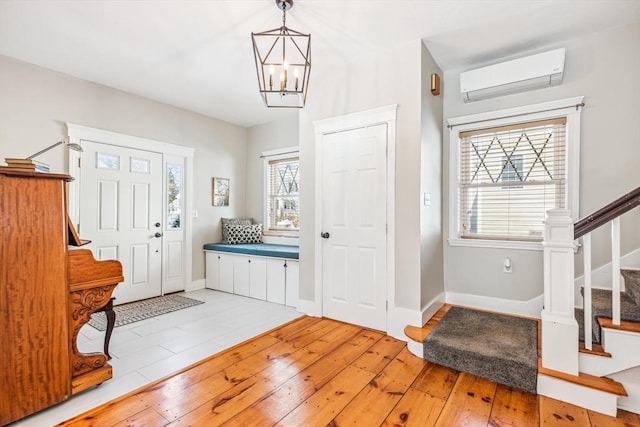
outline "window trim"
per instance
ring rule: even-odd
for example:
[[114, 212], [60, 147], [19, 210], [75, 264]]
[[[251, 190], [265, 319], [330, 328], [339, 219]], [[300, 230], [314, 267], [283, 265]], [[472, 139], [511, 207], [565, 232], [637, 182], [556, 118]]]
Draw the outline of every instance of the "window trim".
[[262, 152], [261, 156], [263, 160], [263, 236], [284, 237], [299, 237], [299, 229], [287, 231], [288, 230], [273, 230], [269, 229], [268, 214], [268, 201], [269, 181], [268, 177], [269, 171], [269, 161], [294, 158], [298, 158], [298, 163], [300, 159], [299, 146], [292, 146], [294, 147], [289, 147]]
[[541, 242], [533, 242], [508, 240], [480, 239], [464, 239], [460, 237], [458, 190], [459, 190], [460, 154], [460, 132], [553, 118], [566, 117], [566, 152], [567, 208], [571, 213], [574, 220], [579, 219], [579, 182], [581, 113], [584, 97], [582, 96], [554, 101], [452, 118], [448, 119], [449, 135], [449, 184], [448, 241], [450, 246], [455, 246], [531, 250], [537, 250], [542, 251], [543, 247]]

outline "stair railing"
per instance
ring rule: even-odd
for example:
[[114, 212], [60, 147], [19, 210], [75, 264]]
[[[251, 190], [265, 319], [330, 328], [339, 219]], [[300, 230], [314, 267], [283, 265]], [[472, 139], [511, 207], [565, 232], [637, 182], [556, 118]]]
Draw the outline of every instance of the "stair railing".
[[640, 205], [640, 186], [634, 190], [617, 199], [590, 215], [580, 220], [574, 224], [574, 239], [576, 240], [582, 237], [584, 266], [583, 306], [584, 320], [584, 340], [586, 349], [592, 350], [592, 296], [591, 289], [592, 279], [591, 256], [591, 233], [600, 227], [610, 223], [611, 228], [612, 276], [612, 321], [614, 325], [620, 325], [620, 295], [621, 291], [620, 268], [620, 216]]
[[544, 273], [544, 306], [541, 314], [542, 334], [541, 341], [542, 367], [578, 376], [579, 367], [578, 344], [579, 332], [578, 324], [575, 318], [574, 252], [576, 239], [583, 237], [585, 268], [584, 305], [585, 323], [585, 347], [592, 348], [591, 313], [591, 232], [604, 224], [611, 223], [612, 231], [612, 244], [613, 294], [612, 301], [613, 323], [620, 324], [620, 216], [640, 205], [640, 186], [634, 190], [574, 224], [569, 210], [563, 209], [548, 210], [545, 222], [543, 245]]

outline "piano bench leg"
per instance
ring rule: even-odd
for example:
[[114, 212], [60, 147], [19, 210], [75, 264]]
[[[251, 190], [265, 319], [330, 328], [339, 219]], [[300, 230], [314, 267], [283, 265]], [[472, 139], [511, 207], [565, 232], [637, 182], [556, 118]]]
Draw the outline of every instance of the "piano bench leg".
[[107, 357], [107, 361], [111, 359], [109, 352], [109, 345], [115, 322], [116, 315], [113, 309], [113, 300], [116, 298], [111, 298], [105, 306], [103, 310], [104, 310], [107, 320], [107, 328], [105, 334], [104, 348], [104, 352]]

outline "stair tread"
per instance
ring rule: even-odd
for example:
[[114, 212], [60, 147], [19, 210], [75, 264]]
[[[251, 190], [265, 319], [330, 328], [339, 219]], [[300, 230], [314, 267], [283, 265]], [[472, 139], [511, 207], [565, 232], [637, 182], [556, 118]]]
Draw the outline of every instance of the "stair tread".
[[640, 322], [625, 320], [621, 320], [620, 325], [614, 325], [611, 318], [599, 316], [598, 315], [597, 320], [601, 327], [606, 328], [621, 330], [632, 332], [640, 333]]
[[611, 353], [606, 352], [601, 345], [596, 343], [592, 343], [592, 349], [590, 350], [586, 349], [584, 341], [579, 341], [579, 351], [580, 353], [596, 355], [597, 356], [608, 357], [612, 357]]
[[[611, 317], [611, 297], [612, 293], [610, 290], [598, 289], [592, 289], [592, 312], [593, 316]], [[630, 297], [625, 293], [621, 291], [620, 298], [620, 304], [621, 318], [625, 320], [640, 321], [640, 306]]]
[[621, 396], [628, 396], [627, 392], [622, 383], [606, 377], [600, 377], [580, 372], [577, 377], [566, 373], [543, 367], [539, 358], [538, 365], [538, 373], [570, 382], [579, 385], [591, 388]]
[[427, 322], [424, 326], [420, 327], [415, 326], [411, 325], [407, 325], [404, 330], [405, 335], [412, 340], [419, 343], [423, 343], [426, 336], [430, 333], [433, 328], [442, 318], [452, 306], [451, 304], [444, 304]]
[[423, 328], [415, 326], [407, 325], [404, 329], [405, 335], [412, 340], [419, 343], [422, 343], [430, 331], [430, 329]]

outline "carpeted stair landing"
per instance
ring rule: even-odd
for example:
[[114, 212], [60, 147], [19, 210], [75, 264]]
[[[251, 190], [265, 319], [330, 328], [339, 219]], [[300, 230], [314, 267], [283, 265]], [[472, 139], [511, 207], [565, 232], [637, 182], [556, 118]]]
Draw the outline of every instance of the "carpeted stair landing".
[[531, 393], [537, 393], [537, 321], [528, 319], [458, 307], [452, 307], [438, 323], [424, 341], [424, 358], [428, 361], [472, 374], [505, 385]]

